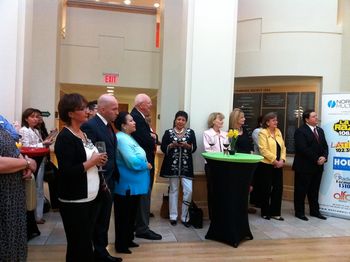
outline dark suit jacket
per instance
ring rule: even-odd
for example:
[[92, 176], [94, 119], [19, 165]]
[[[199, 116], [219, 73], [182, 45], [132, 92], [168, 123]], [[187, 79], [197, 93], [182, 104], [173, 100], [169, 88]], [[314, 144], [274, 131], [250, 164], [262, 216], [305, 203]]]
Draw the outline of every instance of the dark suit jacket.
[[324, 156], [327, 160], [328, 154], [328, 146], [325, 137], [324, 131], [320, 127], [316, 127], [317, 132], [319, 136], [319, 143], [308, 125], [305, 124], [296, 130], [294, 135], [295, 145], [295, 156], [293, 164], [293, 170], [298, 172], [309, 173], [323, 172], [323, 165], [321, 166], [317, 165], [317, 161], [320, 156]]
[[74, 135], [67, 129], [63, 128], [61, 132], [58, 135], [55, 144], [55, 153], [57, 158], [59, 171], [59, 175], [58, 196], [63, 199], [68, 200], [76, 200], [86, 198], [88, 197], [87, 192], [87, 175], [84, 169], [83, 162], [87, 161], [86, 160], [86, 155], [84, 147], [82, 142], [79, 138]]
[[106, 149], [108, 158], [106, 165], [102, 168], [106, 170], [103, 174], [105, 178], [107, 184], [110, 190], [113, 192], [114, 184], [114, 178], [118, 179], [118, 171], [116, 167], [116, 138], [115, 134], [112, 135], [109, 129], [98, 115], [95, 115], [93, 118], [86, 122], [81, 126], [81, 130], [86, 133], [87, 137], [95, 144], [96, 141], [104, 141], [106, 145]]
[[151, 136], [151, 132], [150, 127], [140, 112], [135, 108], [134, 107], [130, 113], [136, 123], [136, 131], [131, 134], [132, 136], [145, 151], [148, 162], [152, 164], [153, 168], [154, 166], [154, 162], [155, 154], [154, 152], [156, 140]]

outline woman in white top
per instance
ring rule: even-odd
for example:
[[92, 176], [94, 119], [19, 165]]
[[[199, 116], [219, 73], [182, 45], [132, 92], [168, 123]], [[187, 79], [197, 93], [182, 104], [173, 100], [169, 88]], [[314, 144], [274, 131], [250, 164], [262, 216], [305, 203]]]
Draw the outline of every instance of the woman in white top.
[[60, 211], [67, 240], [67, 246], [66, 261], [94, 261], [94, 257], [92, 241], [96, 218], [99, 208], [99, 197], [97, 197], [99, 190], [105, 190], [102, 187], [103, 181], [99, 176], [97, 166], [104, 166], [107, 160], [107, 153], [98, 153], [96, 148], [83, 132], [80, 130], [81, 124], [87, 121], [87, 100], [79, 94], [65, 94], [61, 99], [58, 105], [58, 109], [60, 118], [66, 125], [57, 136], [55, 147], [55, 153], [57, 157], [59, 172], [59, 186], [58, 195], [60, 203]]
[[[23, 147], [31, 147], [40, 148], [47, 147], [53, 143], [52, 139], [43, 140], [40, 133], [38, 129], [34, 128], [38, 125], [39, 118], [41, 112], [37, 109], [31, 108], [27, 108], [22, 114], [22, 128], [18, 131], [21, 136], [20, 142], [21, 141]], [[46, 157], [40, 156], [42, 157], [34, 157], [38, 167], [37, 171], [35, 174], [36, 181], [37, 201], [37, 205], [35, 211], [35, 219], [37, 224], [42, 224], [46, 222], [43, 218], [44, 194], [43, 186], [44, 166], [45, 168]]]
[[[224, 120], [223, 122], [224, 116], [221, 112], [214, 112], [209, 115], [208, 120], [208, 130], [204, 131], [203, 136], [203, 140], [204, 148], [206, 152], [223, 152], [224, 149], [223, 144], [224, 141], [227, 137], [227, 132], [221, 130], [223, 126]], [[210, 186], [211, 186], [209, 172], [209, 168], [206, 162], [205, 164], [205, 171], [207, 179], [207, 189], [208, 195], [207, 193], [208, 206], [209, 218], [211, 218], [211, 198], [212, 192]]]

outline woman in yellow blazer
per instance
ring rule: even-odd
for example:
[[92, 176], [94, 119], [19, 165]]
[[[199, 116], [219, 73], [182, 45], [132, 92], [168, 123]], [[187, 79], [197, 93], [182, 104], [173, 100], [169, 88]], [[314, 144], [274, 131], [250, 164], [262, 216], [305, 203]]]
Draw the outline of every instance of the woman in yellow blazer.
[[276, 113], [271, 112], [265, 115], [262, 122], [262, 127], [258, 137], [258, 144], [260, 153], [264, 158], [259, 166], [262, 183], [261, 186], [261, 215], [264, 219], [268, 219], [272, 218], [281, 221], [285, 220], [281, 216], [281, 207], [283, 187], [283, 168], [286, 157], [286, 149], [281, 131], [277, 127], [278, 122]]

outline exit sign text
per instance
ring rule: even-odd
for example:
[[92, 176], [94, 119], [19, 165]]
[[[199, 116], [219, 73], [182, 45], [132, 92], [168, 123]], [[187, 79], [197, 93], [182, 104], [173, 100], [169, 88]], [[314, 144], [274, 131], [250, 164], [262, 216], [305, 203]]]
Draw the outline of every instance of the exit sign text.
[[117, 83], [119, 79], [119, 74], [117, 73], [105, 73], [104, 76], [104, 83], [111, 84], [117, 84]]

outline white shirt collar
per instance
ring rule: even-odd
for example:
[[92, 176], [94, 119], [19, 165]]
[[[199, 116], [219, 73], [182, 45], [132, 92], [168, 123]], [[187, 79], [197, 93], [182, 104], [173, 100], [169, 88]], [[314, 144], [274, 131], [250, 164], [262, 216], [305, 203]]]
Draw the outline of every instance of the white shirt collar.
[[101, 114], [97, 113], [98, 117], [102, 120], [105, 125], [107, 126], [108, 122]]
[[136, 109], [143, 117], [145, 120], [145, 115], [139, 110], [136, 108]]
[[308, 124], [307, 124], [310, 128], [313, 133], [314, 129], [318, 128], [316, 127], [318, 126], [312, 126]]

